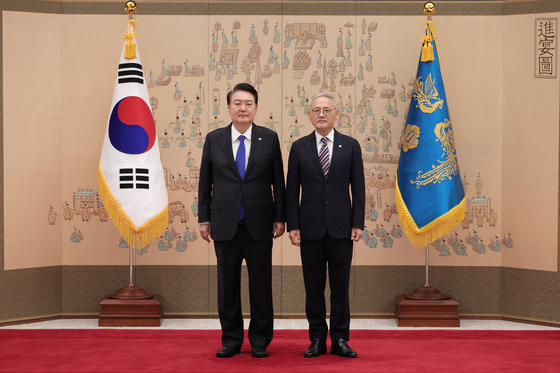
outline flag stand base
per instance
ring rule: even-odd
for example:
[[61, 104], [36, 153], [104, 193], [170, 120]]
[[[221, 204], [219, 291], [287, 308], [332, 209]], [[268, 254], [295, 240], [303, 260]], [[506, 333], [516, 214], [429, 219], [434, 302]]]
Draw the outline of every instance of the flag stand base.
[[116, 294], [109, 295], [99, 302], [101, 309], [98, 322], [98, 326], [111, 327], [160, 327], [163, 315], [162, 304], [164, 298], [160, 295], [155, 294], [149, 295], [142, 289], [131, 284], [126, 287], [119, 289]]
[[459, 303], [452, 296], [444, 295], [437, 289], [432, 288], [429, 284], [415, 290], [410, 295], [400, 295], [395, 298], [397, 304], [395, 312], [395, 318], [399, 327], [459, 327], [460, 325], [458, 310]]

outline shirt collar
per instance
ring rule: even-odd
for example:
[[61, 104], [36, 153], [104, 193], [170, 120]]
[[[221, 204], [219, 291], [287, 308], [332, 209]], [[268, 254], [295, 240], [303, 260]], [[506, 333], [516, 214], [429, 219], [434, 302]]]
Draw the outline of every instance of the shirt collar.
[[[236, 141], [240, 135], [242, 135], [235, 127], [232, 123], [231, 129], [232, 141], [232, 143]], [[245, 139], [250, 141], [251, 140], [252, 130], [253, 125], [251, 123], [251, 125], [248, 129], [243, 135], [245, 136]]]
[[325, 136], [320, 135], [315, 129], [316, 141], [316, 143], [319, 144], [322, 138], [325, 137], [332, 143], [334, 143], [334, 129], [330, 129], [332, 130]]

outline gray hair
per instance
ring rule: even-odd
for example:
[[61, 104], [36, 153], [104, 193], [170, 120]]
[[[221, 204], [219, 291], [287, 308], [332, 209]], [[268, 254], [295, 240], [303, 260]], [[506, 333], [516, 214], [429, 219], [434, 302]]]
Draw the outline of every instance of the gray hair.
[[309, 105], [310, 106], [311, 106], [314, 100], [320, 97], [325, 97], [329, 98], [332, 102], [334, 106], [335, 110], [337, 107], [337, 105], [335, 100], [334, 97], [329, 94], [325, 92], [320, 92], [311, 98]]

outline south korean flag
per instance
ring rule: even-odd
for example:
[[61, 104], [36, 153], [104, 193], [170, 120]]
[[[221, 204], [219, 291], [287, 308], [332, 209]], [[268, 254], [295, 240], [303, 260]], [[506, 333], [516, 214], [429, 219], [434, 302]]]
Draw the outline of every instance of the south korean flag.
[[133, 44], [137, 54], [131, 59], [124, 58], [127, 45], [125, 41], [119, 63], [117, 77], [100, 160], [98, 175], [100, 192], [112, 221], [131, 248], [145, 247], [164, 232], [168, 223], [168, 198], [158, 144], [156, 131], [147, 88], [137, 45]]

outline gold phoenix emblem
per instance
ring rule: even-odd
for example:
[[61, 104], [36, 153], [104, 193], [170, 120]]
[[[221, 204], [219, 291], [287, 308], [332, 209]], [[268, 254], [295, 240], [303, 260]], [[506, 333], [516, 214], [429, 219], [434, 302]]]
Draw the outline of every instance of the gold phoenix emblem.
[[441, 158], [445, 159], [442, 161], [438, 160], [439, 165], [437, 166], [432, 165], [432, 169], [425, 173], [423, 171], [419, 171], [416, 180], [411, 180], [411, 183], [416, 184], [418, 190], [422, 186], [432, 183], [438, 183], [446, 179], [451, 180], [452, 175], [456, 175], [458, 172], [458, 164], [456, 154], [456, 150], [454, 142], [454, 137], [450, 120], [446, 118], [445, 121], [437, 124], [434, 131], [438, 139], [441, 143], [441, 147], [443, 151]]
[[417, 106], [422, 112], [427, 113], [432, 113], [437, 109], [443, 106], [444, 101], [438, 97], [438, 93], [435, 87], [434, 80], [431, 76], [431, 72], [427, 77], [425, 83], [421, 81], [422, 77], [418, 77], [414, 84], [413, 89], [412, 95], [417, 101]]

